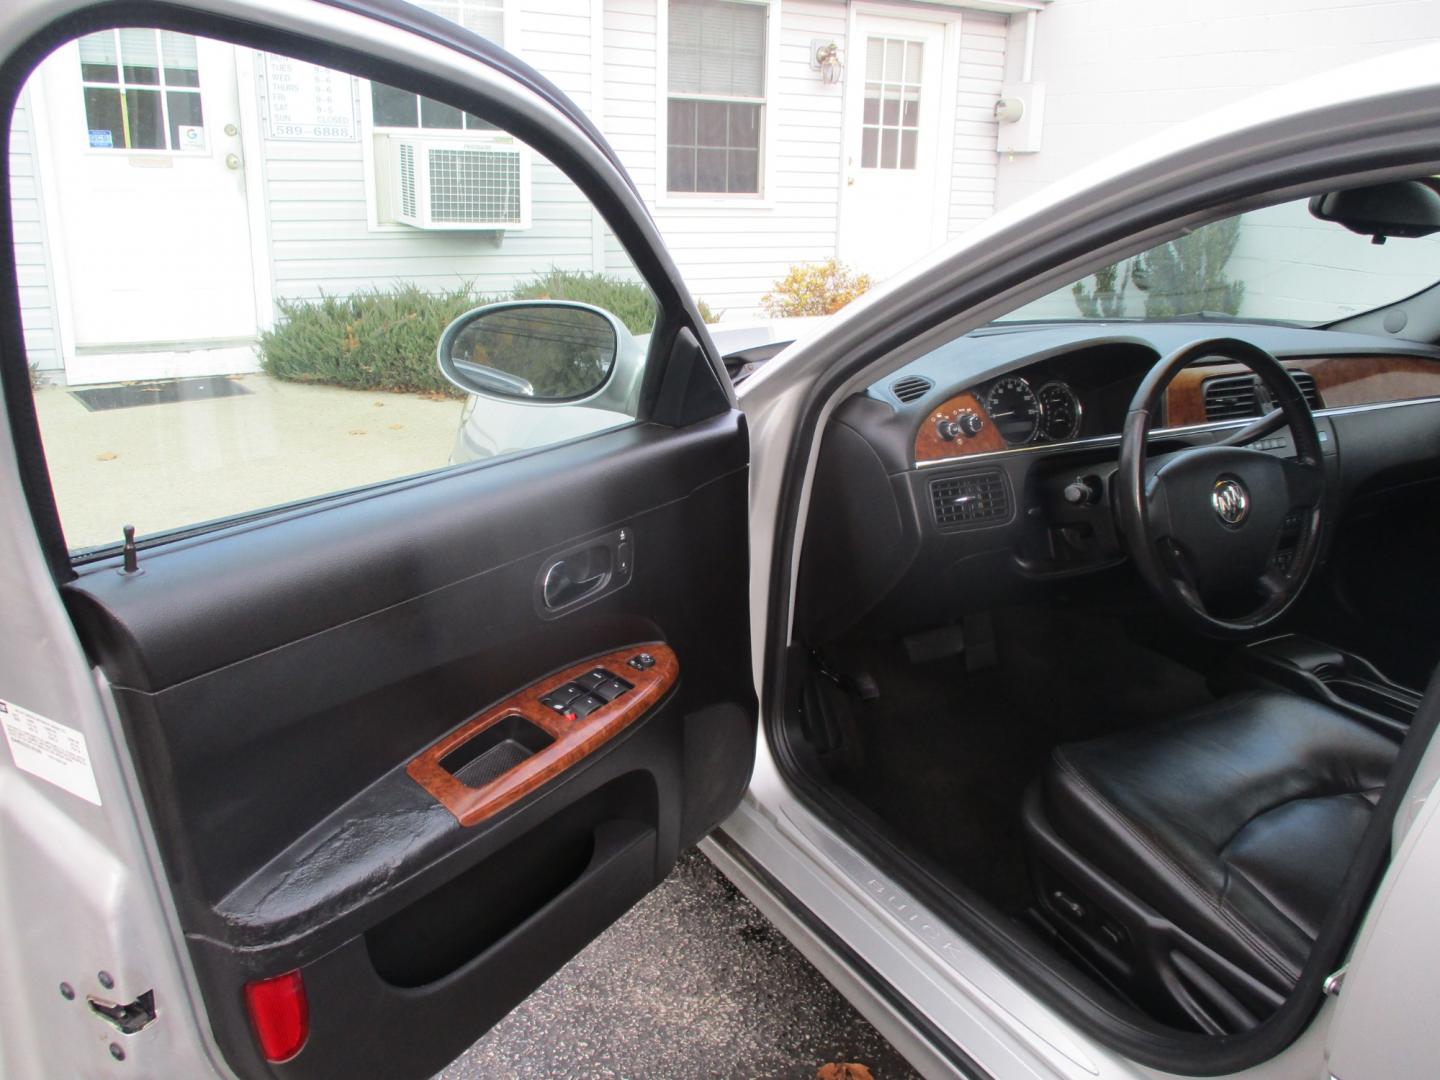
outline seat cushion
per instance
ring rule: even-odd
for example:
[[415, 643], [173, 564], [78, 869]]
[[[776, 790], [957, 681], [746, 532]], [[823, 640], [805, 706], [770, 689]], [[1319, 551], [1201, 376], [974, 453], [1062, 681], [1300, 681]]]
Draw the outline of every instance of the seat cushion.
[[1399, 747], [1394, 742], [1323, 704], [1287, 694], [1255, 692], [1228, 697], [1157, 726], [1056, 748], [1042, 785], [1047, 816], [1059, 837], [1087, 862], [1194, 937], [1270, 985], [1285, 991], [1293, 986], [1359, 842]]

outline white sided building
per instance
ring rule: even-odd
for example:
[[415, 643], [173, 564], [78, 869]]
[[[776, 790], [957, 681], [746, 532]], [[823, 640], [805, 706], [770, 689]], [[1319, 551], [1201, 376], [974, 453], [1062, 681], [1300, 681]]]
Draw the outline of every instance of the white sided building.
[[[438, 0], [425, 6], [501, 43], [547, 75], [587, 110], [615, 147], [651, 208], [692, 290], [726, 321], [756, 317], [761, 296], [794, 264], [837, 258], [881, 278], [1009, 203], [1143, 135], [1276, 82], [1440, 36], [1440, 5], [1416, 2], [1104, 0], [981, 0], [939, 3], [794, 0]], [[51, 55], [31, 81], [12, 129], [11, 168], [27, 346], [45, 378], [75, 384], [255, 371], [257, 334], [275, 323], [277, 302], [414, 283], [430, 291], [471, 283], [479, 294], [501, 294], [542, 267], [624, 274], [629, 266], [599, 220], [552, 167], [480, 121], [432, 101], [307, 63], [179, 34], [127, 29], [92, 35]]]

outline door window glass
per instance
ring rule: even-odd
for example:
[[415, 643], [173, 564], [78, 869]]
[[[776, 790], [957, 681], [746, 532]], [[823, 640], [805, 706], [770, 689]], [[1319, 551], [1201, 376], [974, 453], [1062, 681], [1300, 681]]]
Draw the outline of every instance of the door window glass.
[[861, 164], [863, 168], [915, 170], [919, 135], [921, 85], [924, 47], [922, 42], [883, 36], [871, 36], [866, 38], [865, 83], [863, 107]]
[[[129, 524], [143, 538], [580, 438], [633, 421], [656, 310], [653, 294], [581, 188], [510, 131], [465, 123], [466, 109], [376, 84], [375, 101], [410, 104], [408, 125], [366, 126], [361, 106], [372, 85], [350, 74], [217, 41], [144, 28], [91, 33], [43, 60], [23, 91], [12, 125], [11, 173], [28, 181], [13, 196], [14, 213], [32, 227], [16, 238], [15, 258], [29, 273], [22, 322], [46, 460], [67, 541], [77, 552], [111, 547]], [[446, 326], [473, 309], [518, 301], [539, 303], [465, 345], [443, 369], [436, 357]], [[146, 167], [73, 136], [82, 126], [107, 133], [106, 148], [174, 150], [203, 118], [209, 153], [176, 153]], [[465, 127], [465, 137], [433, 137], [424, 118]], [[44, 282], [58, 273], [71, 301], [63, 309]], [[241, 102], [257, 102], [257, 123], [247, 131]], [[367, 183], [376, 196], [379, 223], [368, 213]], [[599, 310], [556, 309], [555, 300]], [[40, 116], [55, 130], [34, 130]]]
[[167, 31], [131, 28], [93, 33], [79, 40], [79, 53], [88, 146], [95, 149], [150, 150], [203, 149], [203, 110], [201, 101], [196, 41], [193, 36]]

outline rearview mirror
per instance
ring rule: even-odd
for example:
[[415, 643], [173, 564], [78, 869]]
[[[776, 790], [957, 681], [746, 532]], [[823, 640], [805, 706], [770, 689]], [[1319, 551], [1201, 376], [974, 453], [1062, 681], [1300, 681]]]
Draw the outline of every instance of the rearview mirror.
[[1337, 223], [1354, 232], [1370, 236], [1377, 243], [1383, 243], [1387, 237], [1419, 238], [1440, 231], [1440, 194], [1431, 182], [1423, 180], [1405, 180], [1339, 191], [1313, 197], [1309, 203], [1309, 211], [1316, 218]]
[[575, 302], [542, 300], [498, 303], [472, 310], [453, 321], [442, 334], [437, 351], [438, 365], [448, 381], [466, 392], [507, 399], [540, 402], [565, 402], [587, 397], [605, 385], [615, 367], [623, 328], [604, 310]]

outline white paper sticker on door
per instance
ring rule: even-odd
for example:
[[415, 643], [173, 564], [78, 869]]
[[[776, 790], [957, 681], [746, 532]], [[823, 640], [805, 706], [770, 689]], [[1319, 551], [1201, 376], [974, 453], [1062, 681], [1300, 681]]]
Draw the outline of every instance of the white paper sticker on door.
[[97, 806], [102, 805], [83, 733], [41, 716], [0, 698], [0, 721], [14, 761], [17, 767], [51, 783]]

